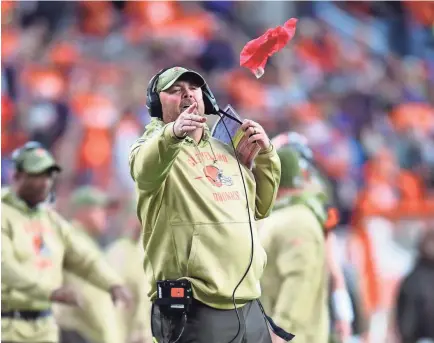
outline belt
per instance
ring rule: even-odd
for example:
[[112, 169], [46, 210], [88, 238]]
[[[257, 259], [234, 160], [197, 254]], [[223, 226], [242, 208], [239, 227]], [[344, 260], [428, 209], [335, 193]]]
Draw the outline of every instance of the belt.
[[16, 310], [1, 312], [1, 318], [23, 319], [24, 320], [38, 320], [36, 319], [47, 317], [52, 315], [52, 313], [51, 309], [47, 309], [49, 310], [43, 310], [39, 311], [35, 310]]

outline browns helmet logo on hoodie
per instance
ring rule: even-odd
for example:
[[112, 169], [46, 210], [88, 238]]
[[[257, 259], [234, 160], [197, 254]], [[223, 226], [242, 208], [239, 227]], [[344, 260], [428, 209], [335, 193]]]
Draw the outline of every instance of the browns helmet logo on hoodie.
[[209, 165], [205, 167], [204, 166], [203, 171], [206, 177], [211, 183], [213, 186], [218, 187], [222, 187], [223, 185], [227, 186], [231, 186], [233, 185], [233, 181], [231, 177], [223, 175], [223, 171], [217, 167], [213, 165]]

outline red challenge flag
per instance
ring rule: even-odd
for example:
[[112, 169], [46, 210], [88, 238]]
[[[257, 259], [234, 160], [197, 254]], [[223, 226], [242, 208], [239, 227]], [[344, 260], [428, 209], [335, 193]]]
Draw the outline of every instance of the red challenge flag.
[[240, 66], [250, 69], [255, 76], [259, 79], [264, 73], [264, 69], [268, 58], [285, 47], [288, 43], [295, 35], [297, 19], [295, 18], [290, 18], [284, 25], [269, 29], [262, 35], [255, 39], [250, 41], [245, 45], [240, 54]]

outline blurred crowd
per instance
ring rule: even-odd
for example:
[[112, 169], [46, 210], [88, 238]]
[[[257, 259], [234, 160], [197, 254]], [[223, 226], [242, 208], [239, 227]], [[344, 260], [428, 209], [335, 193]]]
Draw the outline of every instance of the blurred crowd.
[[[339, 202], [344, 209], [352, 210], [362, 189], [366, 189], [369, 205], [389, 206], [400, 197], [420, 197], [434, 188], [434, 113], [434, 39], [432, 33], [433, 8], [431, 3], [398, 2], [385, 4], [367, 3], [318, 3], [202, 2], [42, 2], [3, 2], [2, 8], [2, 182], [8, 181], [8, 154], [26, 139], [38, 140], [56, 153], [67, 171], [59, 183], [60, 195], [79, 184], [95, 184], [120, 195], [132, 187], [125, 157], [131, 143], [142, 131], [149, 118], [144, 104], [147, 81], [159, 69], [169, 65], [181, 65], [192, 68], [204, 74], [221, 105], [232, 104], [243, 116], [259, 121], [272, 136], [290, 128], [306, 135], [326, 171], [336, 183]], [[270, 27], [280, 25], [291, 16], [299, 18], [296, 36], [287, 49], [271, 59], [263, 78], [256, 80], [250, 72], [239, 67], [239, 52], [244, 44]], [[280, 13], [268, 17], [267, 12]]]
[[[2, 184], [9, 184], [11, 175], [10, 152], [27, 140], [36, 140], [52, 151], [64, 169], [56, 184], [57, 207], [65, 207], [70, 193], [78, 186], [89, 184], [105, 189], [121, 203], [128, 203], [134, 195], [127, 159], [130, 146], [142, 133], [150, 118], [144, 105], [148, 81], [161, 68], [177, 64], [193, 69], [204, 75], [221, 106], [231, 104], [242, 116], [259, 122], [272, 137], [286, 130], [296, 130], [307, 137], [318, 161], [335, 186], [335, 201], [341, 212], [342, 224], [357, 226], [353, 219], [379, 212], [388, 218], [407, 214], [411, 217], [432, 216], [434, 207], [434, 4], [430, 2], [250, 2], [210, 1], [204, 2], [68, 1], [1, 1], [2, 25], [2, 87], [1, 166]], [[239, 67], [239, 53], [246, 42], [265, 32], [267, 28], [281, 25], [291, 17], [299, 18], [296, 35], [287, 48], [269, 60], [263, 77], [258, 80], [249, 71]], [[112, 238], [121, 233], [119, 228], [111, 228]]]

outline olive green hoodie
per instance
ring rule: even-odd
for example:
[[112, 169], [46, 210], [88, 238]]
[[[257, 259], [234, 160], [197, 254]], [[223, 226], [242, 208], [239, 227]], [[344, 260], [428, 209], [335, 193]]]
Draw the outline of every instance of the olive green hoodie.
[[261, 231], [261, 241], [268, 255], [268, 263], [261, 283], [264, 291], [261, 300], [265, 310], [280, 327], [296, 336], [296, 341], [302, 343], [326, 343], [328, 339], [328, 329], [327, 282], [324, 232], [323, 227], [328, 217], [324, 207], [326, 197], [321, 188], [313, 187], [302, 191], [303, 183], [300, 166], [299, 155], [290, 147], [278, 149], [278, 154], [281, 160], [282, 168], [281, 188], [298, 189], [301, 193], [284, 196], [277, 200], [271, 216], [263, 224]]
[[[112, 286], [122, 284], [121, 280], [104, 260], [100, 252], [85, 240], [57, 213], [43, 204], [32, 210], [9, 189], [1, 189], [2, 213], [1, 266], [2, 288], [1, 301], [2, 311], [27, 310], [48, 310], [51, 306], [50, 296], [53, 291], [61, 286], [63, 279], [62, 275], [64, 270], [69, 270], [80, 276], [102, 290], [108, 291]], [[14, 318], [2, 318], [2, 341], [21, 342], [58, 342], [58, 328], [52, 315], [32, 321], [25, 321]]]
[[[232, 148], [211, 137], [206, 129], [199, 145], [188, 137], [181, 141], [173, 135], [173, 123], [164, 125], [162, 121], [154, 119], [146, 129], [144, 134], [131, 149], [130, 160], [131, 175], [135, 181], [138, 194], [138, 216], [143, 226], [145, 255], [144, 262], [145, 272], [150, 282], [150, 297], [154, 300], [156, 293], [155, 280], [186, 278], [192, 282], [194, 298], [210, 306], [225, 309], [233, 308], [232, 295], [234, 289], [248, 267], [251, 251], [250, 229], [244, 188], [239, 167], [233, 153]], [[273, 207], [280, 179], [280, 161], [274, 149], [271, 145], [268, 150], [258, 155], [252, 170], [242, 167], [248, 198], [253, 229], [254, 251], [252, 266], [236, 294], [236, 302], [241, 305], [260, 296], [260, 279], [266, 263], [266, 255], [257, 236], [255, 220], [267, 217]]]
[[263, 293], [261, 300], [265, 310], [280, 327], [296, 336], [295, 342], [306, 343], [326, 343], [328, 339], [327, 275], [325, 253], [325, 243], [322, 226], [317, 215], [308, 205], [295, 202], [294, 204], [278, 209], [265, 221], [261, 231], [261, 241], [268, 255], [268, 262], [261, 283], [263, 287]]

